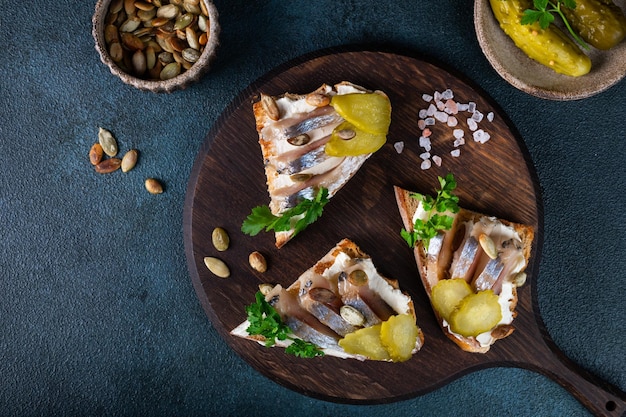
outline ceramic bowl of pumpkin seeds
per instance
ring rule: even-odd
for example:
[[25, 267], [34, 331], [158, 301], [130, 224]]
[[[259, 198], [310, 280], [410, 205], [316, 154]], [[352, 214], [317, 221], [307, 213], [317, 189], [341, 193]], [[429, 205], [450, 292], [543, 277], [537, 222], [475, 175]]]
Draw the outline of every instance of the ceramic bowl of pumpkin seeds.
[[108, 66], [112, 74], [116, 75], [125, 83], [146, 91], [167, 93], [185, 88], [197, 80], [209, 70], [216, 53], [220, 29], [217, 10], [210, 0], [98, 0], [92, 21], [93, 25], [92, 32], [101, 61]]

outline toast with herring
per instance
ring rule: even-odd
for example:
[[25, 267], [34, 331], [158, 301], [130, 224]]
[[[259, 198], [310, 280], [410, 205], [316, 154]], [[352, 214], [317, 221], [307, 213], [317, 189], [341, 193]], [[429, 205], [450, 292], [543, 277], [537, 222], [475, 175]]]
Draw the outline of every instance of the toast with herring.
[[[379, 91], [372, 91], [345, 81], [333, 86], [325, 84], [309, 94], [294, 94], [286, 93], [280, 96], [261, 95], [259, 100], [253, 104], [253, 109], [258, 136], [263, 158], [268, 192], [270, 197], [269, 209], [274, 216], [278, 217], [304, 200], [314, 200], [321, 188], [326, 188], [328, 200], [335, 195], [356, 173], [370, 156], [385, 143], [390, 117], [391, 108], [388, 97]], [[297, 233], [293, 220], [291, 230], [275, 230], [276, 247], [280, 248]], [[358, 94], [362, 100], [352, 100]], [[335, 96], [342, 96], [339, 101]]]
[[[296, 339], [314, 344], [324, 355], [362, 360], [405, 361], [420, 349], [424, 342], [424, 335], [416, 323], [415, 310], [411, 297], [400, 290], [397, 281], [386, 278], [377, 271], [370, 257], [349, 239], [344, 239], [286, 288], [278, 284], [257, 295], [275, 310], [284, 324], [289, 327], [289, 336], [283, 340], [268, 340], [268, 336], [250, 331], [252, 322], [256, 322], [258, 318], [248, 309], [248, 319], [231, 331], [232, 335], [245, 338], [263, 344], [288, 348]], [[266, 310], [265, 315], [273, 315]]]
[[[531, 226], [519, 224], [465, 209], [459, 208], [457, 213], [445, 212], [453, 219], [450, 230], [440, 230], [429, 242], [417, 241], [413, 249], [421, 280], [443, 333], [465, 351], [485, 354], [498, 339], [505, 338], [514, 331], [512, 323], [516, 315], [517, 298], [517, 287], [523, 285], [526, 279], [525, 271], [530, 257], [534, 231]], [[396, 186], [394, 190], [397, 204], [406, 231], [412, 232], [418, 218], [426, 222], [426, 213], [422, 207], [422, 201], [412, 192]]]

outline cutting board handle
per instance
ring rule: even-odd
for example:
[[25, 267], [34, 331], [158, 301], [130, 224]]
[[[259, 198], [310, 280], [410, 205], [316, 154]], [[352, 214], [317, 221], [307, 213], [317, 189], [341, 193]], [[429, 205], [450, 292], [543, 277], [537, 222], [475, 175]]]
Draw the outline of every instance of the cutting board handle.
[[527, 352], [526, 358], [533, 357], [530, 368], [548, 377], [562, 386], [596, 416], [609, 417], [626, 417], [626, 394], [618, 388], [596, 377], [576, 364], [563, 354], [550, 338], [544, 335], [545, 344], [534, 344], [530, 350], [535, 352]]

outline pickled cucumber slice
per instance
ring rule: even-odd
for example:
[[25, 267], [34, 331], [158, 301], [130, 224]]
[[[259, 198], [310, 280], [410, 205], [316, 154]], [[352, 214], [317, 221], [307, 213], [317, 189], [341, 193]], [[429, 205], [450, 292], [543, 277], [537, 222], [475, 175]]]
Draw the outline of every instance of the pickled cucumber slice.
[[415, 348], [419, 330], [412, 315], [406, 314], [393, 316], [381, 324], [380, 337], [382, 344], [385, 348], [394, 362], [400, 362], [405, 361], [411, 358], [413, 349]]
[[[340, 157], [349, 156], [355, 156], [374, 152], [381, 148], [386, 143], [386, 136], [383, 134], [370, 133], [360, 129], [348, 122], [343, 122], [334, 129], [330, 139], [325, 146], [325, 151], [327, 155]], [[354, 136], [350, 133], [347, 137], [345, 132], [353, 132]]]
[[450, 328], [454, 332], [467, 337], [475, 336], [488, 331], [495, 327], [502, 318], [502, 314], [498, 300], [498, 296], [494, 294], [492, 290], [487, 290], [466, 296], [452, 313], [449, 320]]
[[377, 93], [353, 93], [349, 94], [336, 95], [332, 97], [331, 104], [340, 116], [361, 130], [369, 133], [386, 135], [388, 131], [391, 120], [391, 105], [387, 96]]
[[473, 293], [473, 291], [469, 284], [463, 279], [446, 279], [438, 282], [432, 289], [431, 296], [431, 300], [433, 307], [444, 320], [449, 321], [451, 315], [454, 310], [464, 298]]
[[378, 324], [370, 327], [360, 329], [347, 335], [339, 341], [339, 346], [343, 348], [344, 351], [350, 354], [355, 354], [362, 355], [374, 360], [387, 360], [392, 359], [381, 341], [381, 330], [382, 324]]

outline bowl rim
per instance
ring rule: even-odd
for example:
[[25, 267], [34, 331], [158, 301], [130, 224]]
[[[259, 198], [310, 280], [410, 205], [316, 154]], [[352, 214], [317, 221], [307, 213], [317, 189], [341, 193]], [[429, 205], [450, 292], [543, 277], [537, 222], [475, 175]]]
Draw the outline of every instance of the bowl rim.
[[145, 91], [170, 93], [176, 90], [184, 89], [192, 83], [197, 81], [209, 70], [216, 55], [219, 44], [219, 36], [221, 29], [218, 21], [219, 16], [216, 6], [209, 0], [202, 0], [206, 7], [210, 24], [209, 35], [209, 40], [199, 59], [192, 65], [190, 69], [171, 79], [158, 81], [142, 79], [124, 71], [111, 59], [104, 40], [105, 17], [112, 0], [98, 0], [95, 7], [95, 11], [92, 18], [92, 35], [95, 41], [95, 47], [100, 57], [101, 62], [107, 66], [112, 74], [117, 76], [125, 83]]

